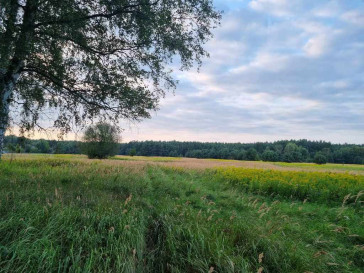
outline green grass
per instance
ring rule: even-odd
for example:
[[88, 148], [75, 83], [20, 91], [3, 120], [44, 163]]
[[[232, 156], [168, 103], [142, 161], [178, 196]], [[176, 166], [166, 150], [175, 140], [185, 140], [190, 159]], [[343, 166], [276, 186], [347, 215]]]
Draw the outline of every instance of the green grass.
[[[254, 192], [247, 191], [239, 185], [230, 182], [212, 170], [198, 171], [147, 165], [124, 167], [120, 165], [108, 166], [97, 162], [89, 164], [64, 158], [5, 161], [0, 163], [0, 272], [207, 272], [212, 268], [217, 272], [257, 272], [261, 266], [267, 272], [361, 272], [364, 265], [363, 247], [364, 243], [363, 212], [360, 201], [349, 203], [328, 203], [323, 200], [303, 201], [293, 196], [279, 195], [264, 191]], [[259, 256], [262, 252], [264, 257], [259, 263]]]

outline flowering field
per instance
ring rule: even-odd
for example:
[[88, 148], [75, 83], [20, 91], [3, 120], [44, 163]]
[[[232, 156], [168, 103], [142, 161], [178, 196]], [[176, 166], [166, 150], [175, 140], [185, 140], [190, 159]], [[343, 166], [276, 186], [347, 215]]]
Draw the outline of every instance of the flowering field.
[[314, 172], [281, 171], [271, 170], [247, 169], [232, 167], [227, 168], [219, 168], [216, 172], [217, 177], [223, 181], [239, 186], [247, 191], [291, 197], [303, 200], [307, 199], [311, 201], [329, 201], [342, 202], [346, 196], [346, 202], [360, 202], [364, 196], [364, 176], [342, 173]]

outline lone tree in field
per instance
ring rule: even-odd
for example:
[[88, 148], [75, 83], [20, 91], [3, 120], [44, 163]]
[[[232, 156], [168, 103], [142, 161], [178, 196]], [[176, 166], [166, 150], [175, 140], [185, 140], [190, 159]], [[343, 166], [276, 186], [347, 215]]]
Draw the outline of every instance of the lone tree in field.
[[149, 111], [157, 109], [159, 100], [169, 90], [175, 87], [176, 82], [171, 76], [171, 71], [168, 67], [176, 55], [180, 57], [181, 69], [190, 69], [195, 62], [200, 66], [202, 57], [209, 55], [202, 46], [212, 36], [211, 31], [220, 22], [221, 14], [215, 10], [211, 0], [72, 0], [0, 0], [0, 155], [3, 148], [4, 136], [14, 109], [20, 114], [21, 120], [19, 125], [22, 130], [30, 130], [35, 127], [43, 109], [55, 108], [54, 126], [64, 133], [70, 131], [70, 124], [82, 125], [86, 121], [98, 117], [113, 123], [123, 118], [136, 121], [150, 117]]
[[83, 137], [83, 141], [81, 147], [82, 152], [92, 159], [94, 158], [103, 159], [112, 156], [116, 155], [118, 153], [119, 145], [119, 138], [117, 128], [109, 124], [105, 123], [99, 123], [95, 125], [88, 127], [85, 132]]

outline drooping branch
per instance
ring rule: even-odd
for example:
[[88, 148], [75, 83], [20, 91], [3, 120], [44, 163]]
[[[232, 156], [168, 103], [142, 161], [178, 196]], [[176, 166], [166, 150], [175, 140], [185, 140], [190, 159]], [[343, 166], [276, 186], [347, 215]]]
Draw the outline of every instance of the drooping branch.
[[75, 98], [75, 99], [79, 99], [83, 101], [85, 104], [96, 107], [101, 109], [106, 110], [117, 113], [118, 112], [118, 108], [116, 107], [112, 107], [105, 102], [103, 100], [103, 104], [100, 103], [95, 100], [91, 100], [86, 98], [83, 94], [84, 94], [91, 91], [90, 90], [82, 89], [74, 89], [68, 86], [62, 82], [62, 80], [55, 76], [50, 74], [43, 70], [39, 68], [33, 67], [28, 67], [23, 69], [23, 72], [35, 73], [51, 82], [55, 85], [63, 89], [68, 92], [68, 94]]
[[69, 24], [76, 23], [93, 19], [102, 18], [110, 19], [111, 18], [117, 15], [131, 13], [136, 12], [136, 10], [131, 10], [142, 6], [153, 6], [158, 4], [159, 0], [157, 0], [154, 2], [149, 4], [143, 3], [127, 5], [115, 10], [114, 12], [108, 13], [98, 13], [80, 17], [76, 18], [59, 20], [54, 20], [43, 22], [38, 23], [33, 26], [36, 28], [43, 26], [56, 25]]
[[[70, 42], [78, 47], [83, 50], [96, 54], [103, 56], [113, 55], [117, 53], [121, 53], [126, 51], [133, 50], [144, 47], [144, 44], [142, 43], [129, 42], [125, 40], [121, 41], [122, 40], [118, 39], [119, 45], [111, 49], [106, 50], [102, 51], [91, 46], [86, 42], [81, 41], [66, 35], [58, 35], [55, 33], [51, 33], [43, 31], [36, 31], [35, 34], [40, 37], [44, 38], [48, 37], [56, 40]], [[113, 47], [112, 45], [109, 46]], [[123, 44], [123, 46], [120, 45]]]

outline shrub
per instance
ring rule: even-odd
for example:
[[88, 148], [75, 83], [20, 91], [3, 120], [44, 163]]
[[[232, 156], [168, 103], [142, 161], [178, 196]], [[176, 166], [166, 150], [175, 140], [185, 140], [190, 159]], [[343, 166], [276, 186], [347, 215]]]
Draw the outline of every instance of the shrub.
[[82, 152], [92, 159], [94, 158], [103, 159], [117, 154], [119, 146], [118, 141], [119, 143], [119, 138], [117, 128], [109, 124], [105, 123], [98, 123], [98, 124], [91, 126], [87, 128], [84, 134], [83, 141], [81, 147]]

